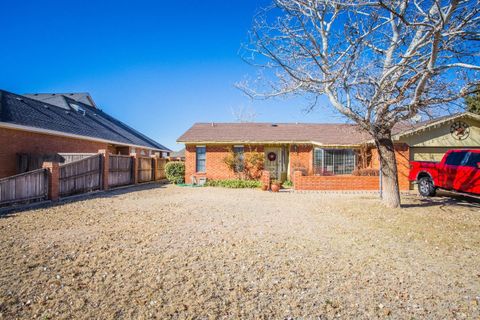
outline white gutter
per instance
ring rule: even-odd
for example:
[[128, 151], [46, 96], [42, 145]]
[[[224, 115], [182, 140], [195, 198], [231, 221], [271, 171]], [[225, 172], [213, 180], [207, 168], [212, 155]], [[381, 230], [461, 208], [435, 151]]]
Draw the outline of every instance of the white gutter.
[[169, 150], [161, 149], [157, 149], [141, 145], [127, 144], [123, 142], [119, 142], [115, 141], [98, 138], [79, 135], [73, 134], [52, 130], [33, 127], [2, 122], [0, 122], [0, 128], [5, 128], [14, 130], [18, 130], [45, 134], [65, 137], [83, 140], [93, 141], [124, 146], [131, 146], [131, 147], [147, 149], [157, 151], [172, 152]]
[[192, 141], [194, 142], [188, 141], [177, 141], [177, 143], [202, 145], [215, 144], [219, 145], [234, 144], [247, 144], [251, 145], [264, 144], [276, 145], [293, 144], [306, 144], [318, 146], [323, 147], [342, 147], [346, 148], [350, 147], [360, 147], [360, 144], [323, 144], [318, 142], [312, 141]]

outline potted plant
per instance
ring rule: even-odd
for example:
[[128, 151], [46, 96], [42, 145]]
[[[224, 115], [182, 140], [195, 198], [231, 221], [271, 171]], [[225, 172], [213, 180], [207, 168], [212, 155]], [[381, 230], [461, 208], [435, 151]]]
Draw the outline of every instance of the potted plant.
[[269, 189], [269, 185], [267, 184], [262, 184], [261, 188], [263, 192], [264, 191], [267, 191]]
[[277, 180], [276, 180], [272, 182], [271, 186], [271, 190], [274, 192], [279, 192], [280, 188], [281, 188], [282, 182]]

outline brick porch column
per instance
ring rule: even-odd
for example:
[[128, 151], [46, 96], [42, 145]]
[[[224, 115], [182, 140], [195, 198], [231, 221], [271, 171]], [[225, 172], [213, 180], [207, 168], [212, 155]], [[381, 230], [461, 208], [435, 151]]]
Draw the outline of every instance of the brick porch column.
[[101, 149], [97, 152], [102, 155], [102, 184], [101, 188], [104, 190], [108, 190], [109, 188], [109, 158], [110, 152], [106, 149]]
[[292, 183], [293, 181], [293, 186], [294, 190], [297, 190], [298, 186], [297, 182], [299, 177], [303, 176], [303, 172], [299, 170], [295, 170], [297, 171], [294, 171], [293, 179]]
[[268, 186], [268, 189], [270, 189], [270, 172], [266, 170], [264, 170], [263, 172], [262, 170], [261, 180], [262, 184]]
[[42, 167], [43, 168], [48, 170], [48, 199], [53, 201], [57, 201], [59, 198], [59, 180], [60, 176], [59, 167], [59, 163], [57, 162], [43, 162]]
[[135, 153], [130, 153], [130, 157], [132, 158], [132, 171], [133, 169], [132, 178], [132, 184], [138, 184], [138, 163], [137, 154]]

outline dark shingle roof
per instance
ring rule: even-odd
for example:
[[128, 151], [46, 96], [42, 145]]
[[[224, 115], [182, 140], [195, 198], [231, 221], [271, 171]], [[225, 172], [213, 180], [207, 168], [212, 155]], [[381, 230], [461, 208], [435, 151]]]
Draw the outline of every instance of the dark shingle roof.
[[[87, 137], [102, 139], [121, 144], [142, 146], [156, 150], [169, 151], [169, 149], [144, 135], [120, 121], [110, 116], [101, 110], [65, 96], [62, 96], [70, 110], [58, 106], [23, 96], [0, 90], [0, 122], [37, 128], [55, 131]], [[78, 112], [74, 109], [75, 105], [81, 108]]]
[[68, 109], [69, 107], [64, 97], [69, 97], [69, 98], [90, 106], [92, 107], [96, 107], [95, 103], [89, 93], [85, 92], [83, 93], [40, 93], [26, 94], [22, 94], [23, 96], [51, 104], [64, 108]]
[[199, 142], [241, 142], [245, 143], [266, 142], [313, 142], [326, 145], [357, 145], [370, 138], [368, 134], [359, 130], [356, 125], [348, 124], [312, 124], [280, 123], [278, 124], [266, 123], [196, 123], [180, 137], [177, 141], [186, 143]]

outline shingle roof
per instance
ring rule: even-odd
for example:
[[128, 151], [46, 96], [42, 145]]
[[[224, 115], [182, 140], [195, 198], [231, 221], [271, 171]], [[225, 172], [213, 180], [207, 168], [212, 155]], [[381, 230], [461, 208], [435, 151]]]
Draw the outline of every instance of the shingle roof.
[[[330, 124], [320, 123], [316, 124], [294, 123], [281, 123], [277, 124], [267, 123], [196, 123], [181, 136], [177, 141], [184, 143], [262, 143], [268, 142], [273, 143], [303, 142], [312, 143], [323, 145], [356, 145], [367, 142], [373, 141], [372, 137], [367, 133], [359, 129], [358, 125], [352, 124], [344, 124], [338, 123]], [[399, 123], [394, 126], [392, 133], [396, 138], [404, 133], [421, 129], [437, 123], [451, 120], [466, 116], [475, 116], [469, 113], [459, 113], [416, 123]]]
[[95, 103], [89, 93], [85, 92], [83, 93], [40, 93], [26, 94], [22, 94], [23, 96], [51, 104], [61, 107], [65, 109], [70, 109], [64, 98], [65, 97], [69, 97], [69, 98], [90, 106], [92, 107], [96, 107]]
[[[55, 105], [5, 91], [0, 90], [0, 122], [48, 130], [111, 141], [123, 145], [128, 145], [143, 146], [151, 149], [165, 151], [170, 151], [169, 149], [144, 135], [120, 121], [110, 116], [101, 110], [65, 96], [62, 96], [69, 110]], [[77, 111], [74, 109], [75, 105], [84, 110]]]
[[177, 141], [186, 143], [211, 142], [238, 142], [247, 143], [270, 142], [286, 143], [287, 142], [312, 142], [327, 145], [357, 145], [369, 139], [369, 134], [359, 130], [357, 126], [352, 124], [326, 124], [282, 123], [277, 124], [265, 123], [196, 123], [180, 137]]
[[182, 149], [178, 151], [174, 152], [172, 152], [170, 153], [170, 157], [175, 158], [184, 158], [185, 156], [185, 148]]

